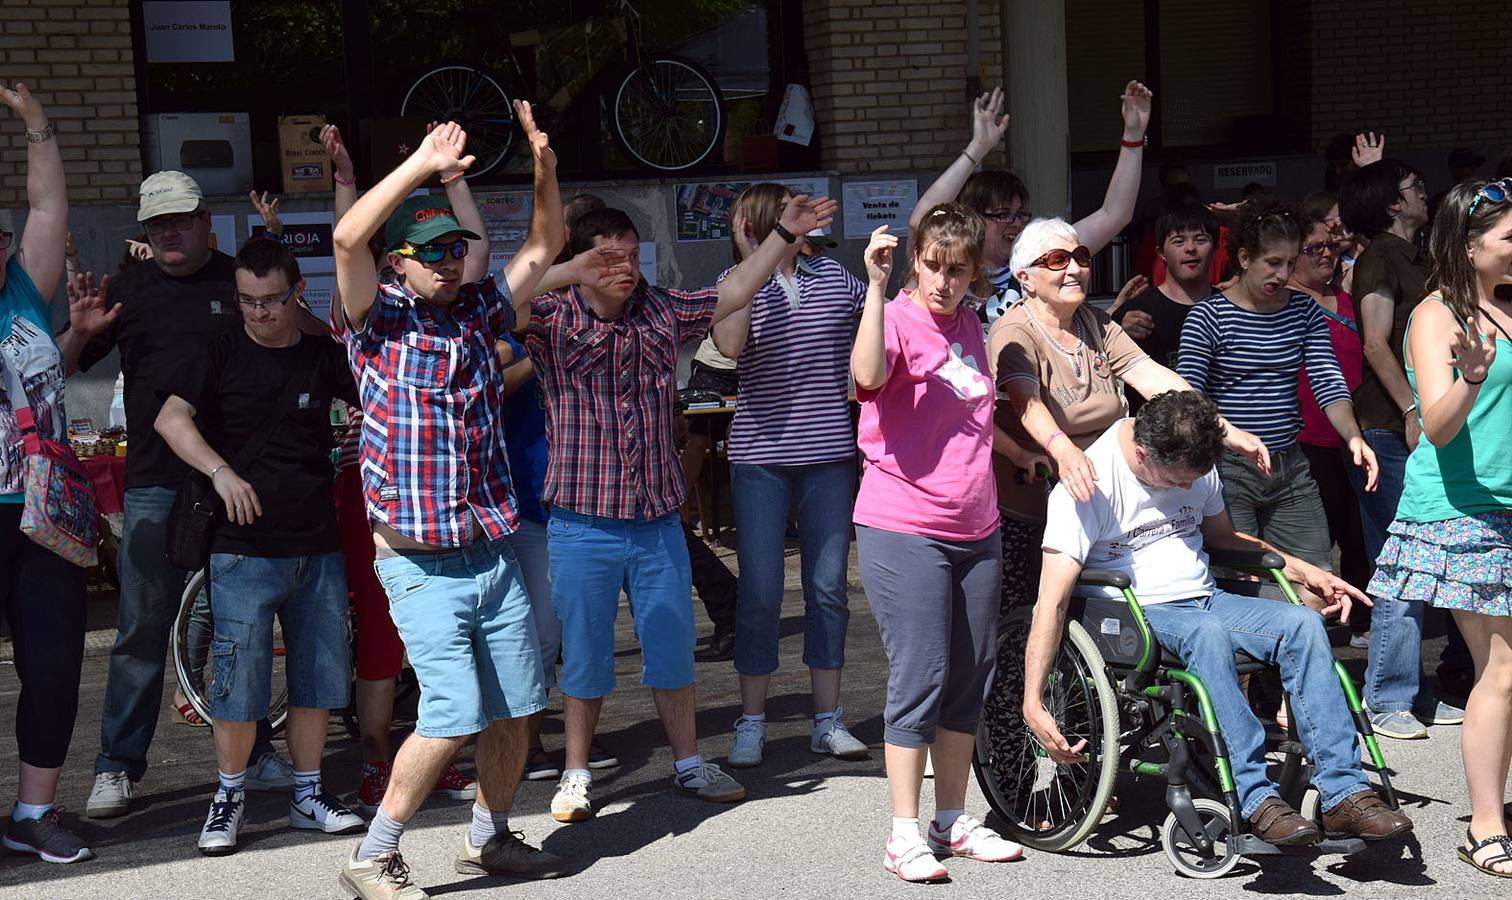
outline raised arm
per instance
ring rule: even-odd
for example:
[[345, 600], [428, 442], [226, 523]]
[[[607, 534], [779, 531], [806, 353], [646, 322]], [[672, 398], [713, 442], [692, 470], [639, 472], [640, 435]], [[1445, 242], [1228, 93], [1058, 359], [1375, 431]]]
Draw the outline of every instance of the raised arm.
[[1082, 570], [1082, 564], [1069, 555], [1051, 550], [1044, 550], [1038, 594], [1026, 647], [1024, 666], [1024, 695], [1022, 701], [1022, 713], [1026, 723], [1052, 760], [1058, 763], [1076, 762], [1086, 745], [1085, 739], [1071, 746], [1060, 731], [1052, 715], [1043, 704], [1044, 688], [1060, 643], [1065, 616], [1072, 590]]
[[1423, 302], [1416, 310], [1408, 337], [1409, 352], [1417, 380], [1420, 409], [1412, 414], [1422, 417], [1422, 433], [1434, 447], [1441, 448], [1449, 444], [1463, 427], [1497, 354], [1496, 341], [1480, 333], [1478, 323], [1472, 323], [1469, 334], [1462, 328], [1445, 305], [1437, 302]]
[[554, 264], [549, 268], [536, 287], [535, 294], [559, 291], [573, 285], [582, 285], [606, 290], [631, 270], [624, 252], [607, 246], [600, 246], [583, 251], [565, 262]]
[[354, 327], [363, 328], [375, 301], [378, 284], [377, 266], [367, 246], [369, 239], [383, 227], [387, 219], [405, 198], [432, 176], [449, 171], [466, 170], [475, 158], [464, 154], [466, 134], [456, 123], [446, 123], [426, 136], [417, 150], [356, 203], [336, 225], [333, 236], [338, 291], [347, 320]]
[[333, 167], [334, 197], [334, 221], [339, 222], [358, 200], [354, 167], [348, 151], [344, 144], [338, 127], [334, 125], [326, 125], [321, 129], [320, 138], [323, 147]]
[[27, 153], [26, 185], [29, 210], [18, 251], [19, 263], [44, 300], [50, 300], [56, 291], [64, 270], [68, 225], [68, 208], [65, 177], [59, 147], [51, 125], [41, 105], [24, 84], [17, 82], [13, 90], [0, 83], [0, 101], [24, 124]]
[[79, 370], [79, 359], [86, 344], [95, 336], [113, 325], [120, 315], [122, 307], [119, 303], [112, 307], [107, 304], [109, 276], [102, 277], [97, 286], [93, 272], [75, 274], [66, 281], [66, 288], [69, 301], [70, 325], [56, 338], [64, 363], [65, 375], [71, 375]]
[[517, 119], [524, 131], [531, 150], [534, 164], [534, 204], [529, 235], [519, 251], [504, 268], [504, 275], [515, 307], [517, 328], [522, 329], [528, 325], [532, 299], [536, 296], [541, 280], [560, 251], [564, 240], [563, 212], [556, 172], [556, 155], [549, 145], [549, 137], [537, 127], [529, 103], [516, 100], [514, 104]]
[[463, 283], [472, 283], [483, 279], [488, 274], [490, 243], [486, 225], [465, 179], [460, 174], [455, 178], [447, 181], [444, 189], [460, 226], [480, 236], [477, 240], [468, 240], [469, 248], [463, 271]]
[[851, 370], [857, 388], [863, 390], [877, 390], [886, 382], [888, 375], [884, 323], [885, 295], [893, 264], [893, 254], [899, 240], [887, 232], [887, 226], [883, 225], [873, 231], [865, 255], [869, 283], [851, 357]]
[[[754, 252], [727, 274], [718, 286], [719, 298], [711, 319], [716, 324], [737, 310], [747, 306], [754, 295], [771, 277], [781, 259], [796, 256], [799, 238], [810, 231], [828, 226], [833, 220], [837, 202], [830, 198], [808, 199], [806, 195], [798, 195], [785, 202], [779, 223]], [[788, 239], [782, 236], [783, 231], [787, 231]]]
[[1144, 141], [1149, 122], [1153, 95], [1148, 88], [1136, 80], [1128, 83], [1121, 97], [1122, 105], [1123, 132], [1117, 162], [1101, 207], [1090, 215], [1076, 222], [1074, 226], [1080, 242], [1095, 254], [1108, 245], [1132, 219], [1139, 191], [1143, 161]]
[[[1191, 391], [1196, 390], [1178, 374], [1152, 359], [1146, 359], [1131, 368], [1122, 375], [1123, 380], [1143, 398], [1149, 399], [1168, 391]], [[1220, 422], [1224, 429], [1224, 445], [1228, 449], [1251, 458], [1264, 476], [1271, 472], [1269, 453], [1262, 440], [1252, 433], [1239, 428], [1220, 416]]]
[[[720, 321], [710, 330], [716, 349], [728, 359], [737, 360], [742, 352], [748, 339], [751, 319], [751, 308], [748, 304]], [[740, 259], [744, 260], [755, 254], [757, 247], [751, 227], [743, 213], [737, 212], [731, 220], [732, 231], [741, 248]]]
[[225, 503], [227, 519], [241, 525], [250, 524], [262, 511], [255, 491], [204, 438], [194, 421], [195, 407], [182, 397], [171, 395], [164, 403], [154, 424], [155, 429], [179, 458], [189, 466], [211, 478], [212, 484]]
[[973, 100], [972, 113], [972, 137], [964, 150], [921, 196], [910, 215], [909, 224], [910, 231], [916, 228], [926, 212], [939, 204], [952, 201], [957, 197], [966, 181], [987, 156], [1001, 144], [1011, 117], [1003, 111], [1005, 100], [1004, 91], [999, 87]]

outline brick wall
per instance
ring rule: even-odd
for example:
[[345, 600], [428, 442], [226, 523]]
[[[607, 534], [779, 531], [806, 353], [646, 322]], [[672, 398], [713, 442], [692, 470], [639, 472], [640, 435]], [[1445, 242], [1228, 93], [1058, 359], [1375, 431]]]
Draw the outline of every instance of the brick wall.
[[[0, 78], [25, 82], [44, 105], [56, 129], [68, 177], [70, 201], [75, 204], [133, 203], [141, 176], [137, 103], [128, 0], [0, 0]], [[24, 206], [26, 142], [20, 123], [7, 113], [0, 117], [0, 206]]]
[[[966, 2], [954, 0], [923, 4], [901, 0], [814, 0], [804, 3], [805, 48], [810, 66], [810, 84], [824, 167], [854, 173], [940, 168], [950, 163], [971, 135], [967, 99]], [[999, 4], [994, 0], [980, 0], [979, 46], [983, 83], [990, 87], [1002, 78]]]

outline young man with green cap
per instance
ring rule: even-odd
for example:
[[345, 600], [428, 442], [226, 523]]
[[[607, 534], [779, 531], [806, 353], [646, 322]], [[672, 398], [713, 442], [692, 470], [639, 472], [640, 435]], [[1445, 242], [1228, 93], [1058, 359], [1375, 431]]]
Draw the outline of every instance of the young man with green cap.
[[[462, 227], [444, 197], [405, 198], [435, 175], [449, 183], [471, 166], [462, 129], [452, 122], [432, 130], [415, 153], [364, 196], [338, 223], [334, 235], [338, 290], [347, 326], [346, 340], [364, 415], [360, 464], [377, 557], [374, 569], [390, 599], [392, 616], [422, 688], [417, 728], [395, 757], [389, 785], [365, 839], [341, 868], [342, 887], [363, 899], [413, 900], [427, 896], [411, 879], [397, 846], [404, 827], [459, 748], [476, 734], [479, 782], [473, 821], [454, 864], [459, 872], [541, 878], [565, 875], [563, 860], [527, 845], [508, 826], [508, 813], [524, 766], [527, 718], [546, 704], [537, 639], [518, 564], [507, 539], [519, 523], [502, 436], [501, 373], [495, 342], [528, 318], [530, 297], [562, 244], [561, 205], [548, 137], [535, 128], [528, 104], [515, 104], [534, 159], [535, 199], [530, 235], [500, 275], [465, 284], [464, 263], [479, 235]], [[367, 242], [381, 226], [393, 277], [381, 280]]]

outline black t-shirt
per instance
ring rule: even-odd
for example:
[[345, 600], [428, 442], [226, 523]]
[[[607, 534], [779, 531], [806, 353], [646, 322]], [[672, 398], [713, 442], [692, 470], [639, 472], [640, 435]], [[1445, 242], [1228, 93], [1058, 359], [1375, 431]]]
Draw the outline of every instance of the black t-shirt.
[[[1136, 343], [1156, 362], [1174, 371], [1176, 367], [1181, 331], [1186, 317], [1193, 306], [1173, 301], [1157, 288], [1152, 286], [1140, 294], [1126, 301], [1112, 317], [1121, 325], [1127, 312], [1131, 310], [1144, 311], [1155, 321], [1152, 332], [1143, 339], [1136, 339]], [[1127, 393], [1131, 413], [1136, 412], [1143, 402], [1136, 392], [1131, 391]]]
[[[245, 444], [272, 419], [279, 419], [254, 461], [237, 472], [256, 492], [264, 514], [245, 527], [219, 520], [212, 543], [213, 551], [268, 557], [302, 556], [337, 551], [339, 542], [333, 499], [332, 430], [329, 411], [333, 397], [357, 405], [357, 391], [342, 345], [325, 338], [305, 334], [292, 348], [266, 348], [253, 341], [242, 327], [212, 339], [202, 356], [181, 366], [173, 377], [173, 387], [159, 390], [160, 400], [176, 394], [195, 407], [197, 424], [208, 443], [232, 465]], [[288, 379], [303, 369], [307, 373], [286, 411], [275, 408]]]
[[80, 368], [87, 370], [120, 346], [129, 444], [125, 472], [126, 488], [180, 484], [188, 470], [153, 428], [162, 402], [157, 391], [187, 359], [202, 355], [210, 338], [234, 328], [240, 331], [241, 318], [236, 307], [232, 257], [212, 250], [211, 259], [201, 269], [184, 279], [166, 275], [155, 263], [143, 262], [110, 279], [107, 301], [124, 309], [111, 328], [92, 339], [81, 352]]

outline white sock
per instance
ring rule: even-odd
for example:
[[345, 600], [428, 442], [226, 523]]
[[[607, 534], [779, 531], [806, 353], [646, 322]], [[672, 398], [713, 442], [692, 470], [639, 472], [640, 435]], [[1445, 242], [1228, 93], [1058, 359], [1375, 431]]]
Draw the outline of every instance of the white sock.
[[839, 715], [839, 708], [824, 712], [817, 712], [813, 718], [813, 723], [816, 728], [831, 720], [837, 719]]
[[944, 832], [949, 831], [953, 833], [953, 827], [958, 819], [964, 814], [964, 809], [938, 809], [932, 822], [936, 831]]
[[680, 775], [704, 765], [704, 758], [699, 754], [694, 755], [674, 762], [675, 773]]
[[24, 821], [40, 819], [44, 815], [52, 808], [52, 804], [29, 804], [18, 801], [13, 805], [12, 820], [17, 821]]
[[233, 773], [227, 773], [223, 771], [219, 771], [219, 789], [228, 793], [244, 790], [246, 769]]
[[922, 839], [919, 832], [918, 817], [903, 817], [893, 816], [891, 836], [909, 842], [920, 842]]
[[321, 771], [317, 769], [312, 771], [294, 771], [294, 793], [293, 798], [296, 803], [312, 798], [321, 792]]
[[592, 780], [592, 774], [591, 770], [584, 768], [568, 768], [563, 771], [562, 778], [564, 780], [571, 778], [581, 780], [586, 783], [591, 784]]
[[765, 724], [766, 718], [765, 712], [760, 714], [743, 714], [740, 718], [744, 721], [755, 723]]

